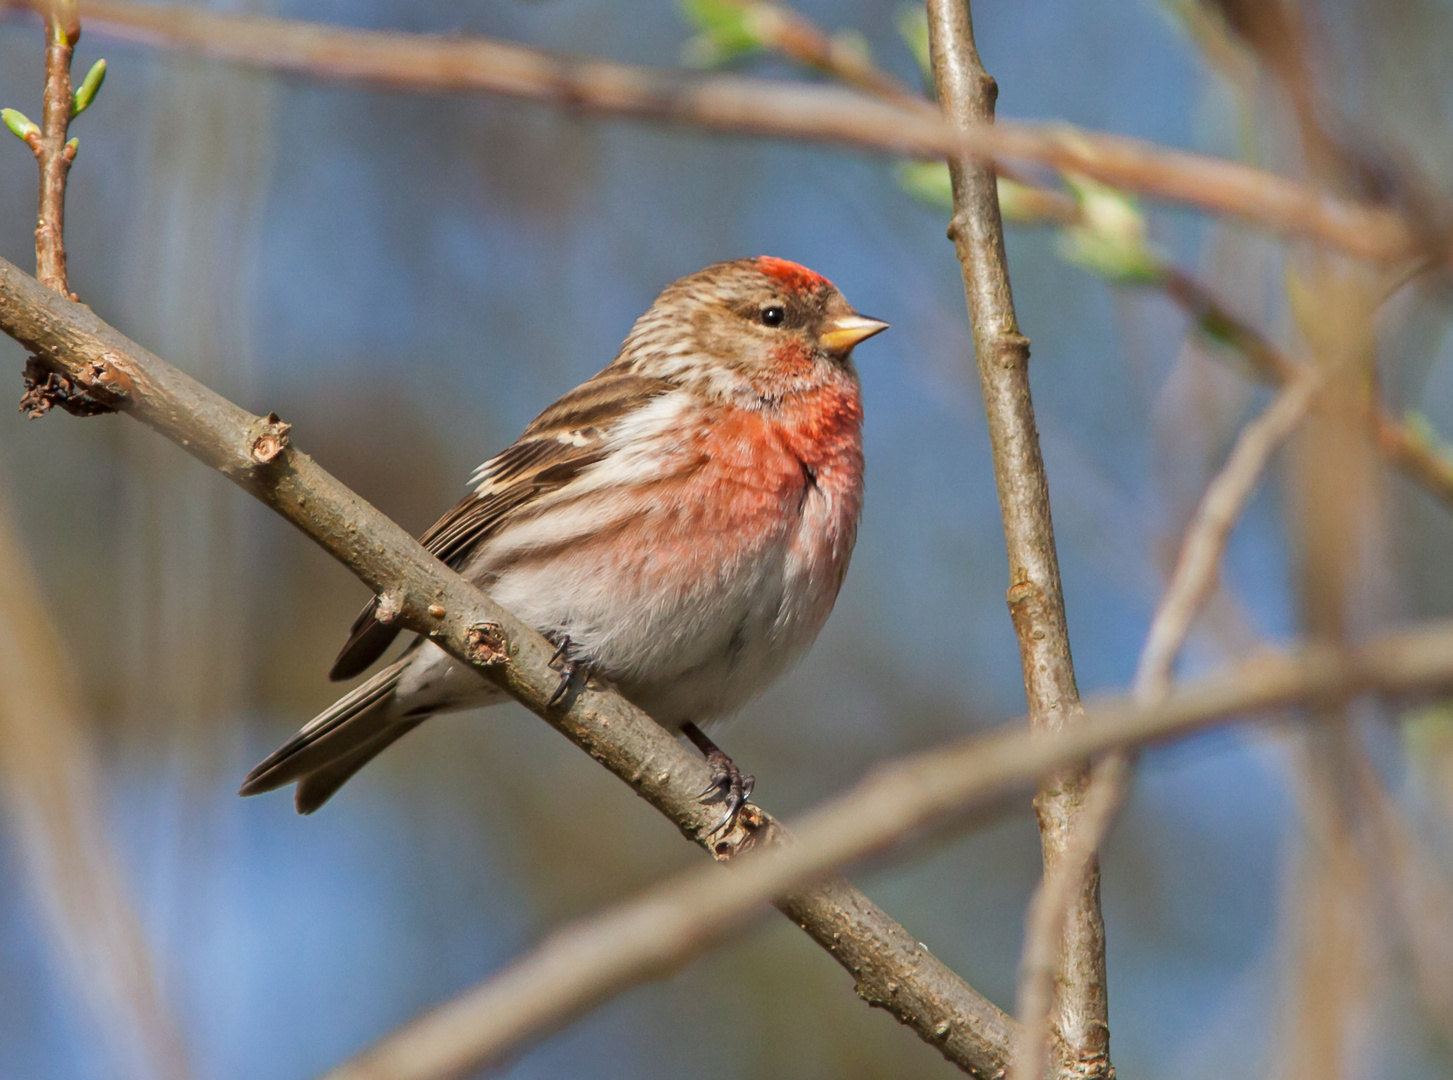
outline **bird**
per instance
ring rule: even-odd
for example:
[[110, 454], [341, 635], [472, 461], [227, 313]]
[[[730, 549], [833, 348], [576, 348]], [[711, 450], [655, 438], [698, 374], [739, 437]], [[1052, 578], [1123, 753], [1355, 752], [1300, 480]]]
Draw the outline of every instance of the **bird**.
[[[734, 714], [804, 655], [825, 623], [839, 593], [855, 542], [863, 500], [862, 403], [852, 350], [889, 325], [858, 313], [826, 277], [787, 259], [763, 256], [720, 262], [669, 284], [633, 326], [610, 365], [545, 409], [513, 444], [475, 470], [464, 498], [420, 537], [426, 549], [554, 643], [561, 680], [550, 706], [556, 707], [580, 670], [605, 680], [670, 731], [685, 735], [706, 757], [713, 778], [701, 801], [725, 804], [720, 830], [732, 827], [755, 784], [701, 729]], [[294, 783], [297, 812], [313, 813], [370, 760], [430, 716], [505, 701], [503, 691], [423, 637], [415, 639], [391, 662], [325, 710], [246, 776], [239, 793], [248, 797]], [[334, 682], [355, 678], [383, 658], [400, 629], [378, 619], [378, 597], [365, 604], [328, 676]]]

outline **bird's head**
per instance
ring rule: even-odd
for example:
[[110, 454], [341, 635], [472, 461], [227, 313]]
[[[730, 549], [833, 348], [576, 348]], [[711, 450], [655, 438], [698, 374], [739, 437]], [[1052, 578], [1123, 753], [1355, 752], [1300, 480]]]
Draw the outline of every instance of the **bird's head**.
[[779, 401], [785, 397], [857, 378], [849, 357], [855, 345], [887, 328], [887, 323], [858, 314], [828, 279], [794, 262], [768, 256], [719, 263], [670, 284], [640, 319], [623, 345], [620, 362], [630, 362], [640, 373], [696, 387], [711, 396], [746, 404]]

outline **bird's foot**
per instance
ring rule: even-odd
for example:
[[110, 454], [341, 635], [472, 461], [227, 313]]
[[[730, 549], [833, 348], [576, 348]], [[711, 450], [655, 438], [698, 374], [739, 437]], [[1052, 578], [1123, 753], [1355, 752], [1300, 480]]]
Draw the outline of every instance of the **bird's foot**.
[[550, 639], [556, 643], [556, 649], [549, 662], [550, 667], [560, 672], [559, 682], [546, 703], [546, 708], [555, 708], [567, 696], [578, 674], [584, 672], [588, 682], [590, 675], [590, 670], [587, 664], [573, 657], [574, 644], [568, 635], [560, 635], [558, 639], [550, 635]]
[[722, 820], [708, 835], [712, 836], [723, 835], [731, 831], [754, 788], [754, 776], [743, 775], [728, 755], [719, 749], [715, 749], [707, 754], [707, 762], [713, 771], [710, 785], [701, 794], [700, 801], [705, 804], [724, 802], [726, 811]]
[[704, 804], [724, 803], [726, 812], [720, 823], [706, 835], [712, 837], [729, 833], [736, 824], [744, 806], [754, 790], [755, 777], [743, 774], [728, 755], [718, 747], [694, 723], [686, 723], [681, 730], [702, 751], [711, 770], [711, 782], [698, 798]]

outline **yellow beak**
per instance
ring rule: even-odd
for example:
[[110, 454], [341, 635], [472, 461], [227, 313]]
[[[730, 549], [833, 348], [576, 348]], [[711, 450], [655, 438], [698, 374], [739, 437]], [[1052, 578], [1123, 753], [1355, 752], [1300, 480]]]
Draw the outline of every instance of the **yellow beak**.
[[855, 313], [838, 317], [830, 321], [819, 337], [820, 342], [827, 350], [846, 352], [859, 343], [889, 328], [889, 324], [883, 321], [859, 315]]

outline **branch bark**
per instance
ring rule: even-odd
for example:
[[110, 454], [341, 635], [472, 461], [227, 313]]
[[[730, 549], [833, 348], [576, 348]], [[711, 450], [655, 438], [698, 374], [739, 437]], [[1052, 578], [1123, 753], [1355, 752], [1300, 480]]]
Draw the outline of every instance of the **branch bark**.
[[[959, 156], [949, 160], [954, 206], [949, 232], [961, 264], [985, 406], [1009, 564], [1008, 600], [1020, 651], [1031, 726], [1054, 735], [1076, 726], [1082, 713], [1073, 669], [1045, 471], [1036, 428], [1028, 374], [1029, 340], [1020, 333], [1012, 298], [994, 170], [982, 160]], [[1056, 995], [1050, 1022], [1063, 1075], [1110, 1078], [1108, 1003], [1097, 861], [1091, 857], [1067, 914], [1055, 966]], [[997, 89], [975, 50], [968, 0], [928, 0], [929, 28], [934, 79], [941, 108], [958, 127], [992, 124]], [[1077, 770], [1044, 779], [1036, 798], [1046, 878], [1054, 874], [1063, 859], [1086, 788], [1087, 773]]]
[[[553, 649], [545, 639], [494, 604], [488, 596], [439, 563], [413, 538], [291, 445], [288, 424], [247, 413], [121, 335], [87, 309], [54, 295], [10, 263], [0, 259], [0, 328], [86, 391], [141, 420], [278, 512], [382, 595], [401, 627], [427, 636], [456, 657], [473, 665], [623, 780], [677, 825], [683, 834], [724, 859], [746, 845], [778, 842], [783, 836], [770, 817], [759, 812], [726, 838], [710, 839], [720, 810], [701, 806], [696, 797], [709, 780], [706, 764], [637, 708], [613, 692], [587, 688], [553, 711], [545, 706], [559, 678], [548, 666]], [[886, 1009], [965, 1071], [987, 1077], [999, 1073], [1008, 1057], [1013, 1025], [1007, 1016], [918, 944], [917, 939], [842, 878], [829, 877], [808, 888], [783, 893], [777, 905], [848, 970], [866, 1002]]]
[[[817, 808], [797, 824], [792, 844], [755, 853], [721, 868], [695, 868], [615, 908], [563, 928], [504, 972], [409, 1025], [327, 1076], [327, 1080], [436, 1080], [504, 1059], [565, 1016], [645, 978], [674, 970], [744, 926], [766, 900], [841, 865], [889, 850], [906, 837], [918, 838], [931, 829], [938, 837], [1035, 782], [1098, 757], [1184, 736], [1237, 716], [1306, 703], [1345, 700], [1369, 690], [1398, 695], [1431, 691], [1453, 684], [1453, 622], [1389, 636], [1349, 652], [1316, 645], [1295, 653], [1262, 656], [1198, 682], [1154, 706], [1118, 697], [1091, 704], [1082, 723], [1050, 740], [1023, 721], [882, 766], [850, 791]], [[952, 1021], [943, 1020], [940, 1035], [952, 1036]]]
[[[124, 0], [87, 0], [87, 27], [123, 40], [195, 52], [218, 59], [312, 78], [381, 85], [395, 90], [435, 93], [494, 93], [587, 112], [669, 122], [715, 131], [814, 141], [930, 158], [968, 154], [984, 160], [1034, 162], [1150, 196], [1240, 218], [1280, 235], [1317, 237], [1361, 258], [1394, 262], [1420, 253], [1425, 243], [1399, 214], [1382, 207], [1332, 197], [1285, 178], [1229, 161], [1168, 149], [1138, 140], [1059, 125], [971, 124], [956, 129], [928, 108], [908, 107], [836, 88], [724, 75], [700, 76], [567, 56], [501, 41], [351, 29]], [[0, 9], [38, 8], [45, 0], [0, 0]]]

